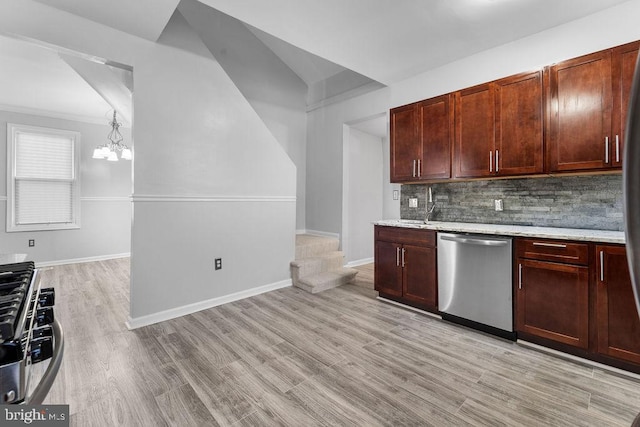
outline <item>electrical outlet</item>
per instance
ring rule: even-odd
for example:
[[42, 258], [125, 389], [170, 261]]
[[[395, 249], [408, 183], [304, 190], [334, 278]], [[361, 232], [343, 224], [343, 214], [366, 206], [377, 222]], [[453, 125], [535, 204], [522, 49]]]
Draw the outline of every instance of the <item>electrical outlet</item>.
[[29, 239], [28, 242], [28, 246], [30, 247], [34, 247], [35, 245], [35, 240], [33, 239]]
[[216, 258], [215, 261], [215, 270], [219, 270], [222, 269], [222, 259], [220, 258]]
[[412, 208], [417, 208], [418, 206], [418, 199], [416, 198], [409, 198], [409, 207]]
[[397, 190], [393, 190], [393, 200], [398, 200], [399, 198], [399, 191]]
[[495, 211], [503, 211], [503, 200], [501, 199], [496, 199], [495, 201], [494, 199]]

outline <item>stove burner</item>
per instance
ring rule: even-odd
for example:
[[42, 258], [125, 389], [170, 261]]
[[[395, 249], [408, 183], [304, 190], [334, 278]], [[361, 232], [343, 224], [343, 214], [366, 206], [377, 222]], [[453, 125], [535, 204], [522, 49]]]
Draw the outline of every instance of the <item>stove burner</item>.
[[[0, 265], [0, 403], [18, 403], [32, 399], [29, 403], [36, 403], [44, 398], [57, 372], [61, 359], [63, 345], [62, 330], [54, 318], [53, 307], [55, 297], [53, 288], [40, 289], [40, 278], [33, 262]], [[26, 395], [30, 376], [30, 365], [49, 359], [53, 354], [55, 359], [30, 397]]]

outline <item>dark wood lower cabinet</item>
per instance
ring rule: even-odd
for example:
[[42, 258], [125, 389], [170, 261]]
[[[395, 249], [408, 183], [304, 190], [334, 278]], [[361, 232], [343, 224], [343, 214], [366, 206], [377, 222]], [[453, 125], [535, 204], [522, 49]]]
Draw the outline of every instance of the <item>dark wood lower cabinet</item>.
[[516, 328], [519, 338], [562, 351], [635, 372], [640, 374], [640, 317], [637, 312], [628, 267], [625, 247], [621, 245], [598, 244], [581, 242], [569, 242], [522, 238], [516, 240], [516, 262], [514, 274], [514, 291], [516, 303]]
[[405, 263], [403, 271], [403, 287], [402, 289], [404, 298], [421, 306], [425, 306], [435, 309], [437, 305], [437, 293], [436, 262], [436, 248], [424, 247], [409, 245], [404, 245], [405, 255]]
[[375, 263], [374, 272], [375, 289], [379, 292], [380, 296], [433, 312], [437, 312], [437, 286], [435, 232], [427, 230], [416, 230], [379, 226], [375, 227]]
[[598, 338], [597, 351], [602, 354], [640, 364], [640, 319], [637, 312], [628, 267], [625, 246], [597, 245], [596, 250], [596, 308], [597, 312], [596, 319]]
[[375, 287], [378, 292], [389, 295], [401, 297], [403, 293], [403, 273], [399, 263], [400, 253], [403, 245], [385, 241], [375, 241], [375, 262], [374, 267]]
[[[517, 238], [515, 246], [514, 295], [515, 305], [515, 326], [519, 338], [634, 372], [640, 373], [640, 318], [636, 309], [624, 245], [600, 244], [525, 238]], [[375, 288], [383, 297], [437, 313], [437, 251], [434, 231], [375, 226]]]
[[518, 258], [517, 262], [518, 270], [517, 309], [516, 326], [517, 330], [581, 348], [588, 348], [589, 339], [589, 271], [589, 267]]

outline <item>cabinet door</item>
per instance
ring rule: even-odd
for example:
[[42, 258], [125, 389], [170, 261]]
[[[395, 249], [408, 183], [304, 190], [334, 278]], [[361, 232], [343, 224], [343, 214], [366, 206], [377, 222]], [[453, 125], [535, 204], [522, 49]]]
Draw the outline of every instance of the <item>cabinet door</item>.
[[420, 156], [420, 146], [418, 134], [418, 116], [417, 103], [405, 106], [396, 108], [391, 110], [390, 115], [390, 149], [391, 163], [390, 168], [391, 182], [403, 182], [417, 180], [417, 161]]
[[598, 351], [604, 354], [640, 364], [640, 320], [636, 308], [627, 262], [626, 252], [624, 246], [596, 246], [597, 262], [597, 313]]
[[611, 161], [609, 154], [611, 142], [611, 113], [612, 105], [611, 82], [611, 51], [608, 50], [562, 62], [550, 67], [550, 107], [549, 166], [550, 171], [570, 171], [609, 168]]
[[375, 246], [375, 253], [374, 276], [375, 290], [381, 293], [401, 297], [402, 295], [402, 268], [400, 264], [401, 252], [401, 245], [394, 243], [382, 241], [376, 241]]
[[543, 172], [543, 103], [542, 70], [535, 73], [516, 76], [498, 81], [495, 86], [496, 112], [496, 137], [495, 170], [498, 175], [510, 175], [533, 174]]
[[455, 177], [486, 177], [494, 174], [494, 127], [495, 123], [494, 116], [494, 97], [490, 84], [486, 84], [456, 92], [455, 97]]
[[451, 149], [452, 123], [453, 113], [451, 107], [450, 95], [446, 95], [435, 98], [419, 103], [419, 117], [421, 149], [419, 175], [420, 179], [451, 178]]
[[516, 325], [518, 331], [524, 332], [578, 347], [587, 349], [588, 345], [588, 267], [522, 259], [518, 258], [517, 308]]
[[402, 249], [404, 251], [403, 286], [403, 292], [404, 298], [431, 310], [435, 310], [437, 305], [436, 253], [436, 249], [424, 247], [408, 245], [404, 245]]
[[640, 42], [633, 42], [614, 49], [612, 58], [613, 62], [612, 68], [613, 70], [613, 125], [611, 151], [612, 166], [617, 167], [622, 167], [622, 157], [628, 108], [631, 91], [631, 87], [637, 59], [640, 46]]

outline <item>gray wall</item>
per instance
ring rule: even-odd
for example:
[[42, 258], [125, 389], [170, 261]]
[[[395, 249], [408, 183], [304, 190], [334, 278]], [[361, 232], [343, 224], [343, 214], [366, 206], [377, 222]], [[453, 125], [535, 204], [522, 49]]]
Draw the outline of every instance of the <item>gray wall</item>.
[[306, 107], [307, 85], [277, 56], [242, 23], [195, 0], [181, 2], [179, 10], [189, 24], [193, 28], [228, 75], [263, 121], [271, 133], [282, 146], [296, 166], [297, 181], [296, 192], [296, 228], [300, 230], [305, 229], [306, 148]]
[[[134, 218], [132, 234], [131, 291], [131, 325], [139, 325], [190, 312], [191, 305], [208, 301], [212, 304], [228, 295], [278, 283], [285, 285], [289, 277], [289, 262], [294, 258], [296, 170], [290, 158], [197, 35], [182, 19], [171, 19], [159, 41], [134, 62], [135, 95], [134, 106], [136, 146], [134, 174]], [[214, 258], [223, 258], [223, 268], [219, 272], [214, 270]]]
[[376, 116], [387, 111], [389, 105], [387, 89], [382, 89], [362, 96], [313, 110], [308, 113], [307, 142], [307, 181], [306, 204], [306, 228], [309, 230], [342, 235], [343, 221], [343, 188], [344, 136], [343, 127], [345, 123], [352, 123], [365, 118]]
[[[640, 39], [640, 25], [636, 22], [640, 12], [640, 3], [631, 1], [573, 22], [544, 31], [454, 62], [393, 84], [387, 88], [309, 112], [309, 126], [307, 146], [307, 228], [336, 233], [341, 233], [342, 198], [338, 197], [342, 188], [341, 172], [335, 165], [342, 162], [342, 124], [375, 114], [393, 107], [425, 99], [510, 75], [534, 69], [562, 60]], [[607, 28], [607, 31], [594, 31], [594, 28]]]
[[[436, 206], [432, 220], [441, 221], [470, 222], [595, 229], [623, 231], [622, 198], [622, 178], [620, 174], [615, 175], [601, 175], [492, 180], [431, 184], [433, 200]], [[406, 219], [424, 219], [428, 185], [403, 185], [401, 197], [401, 218]], [[494, 210], [495, 199], [502, 199], [504, 210], [500, 212]], [[412, 197], [418, 198], [418, 208], [410, 208], [407, 201]]]
[[[136, 326], [165, 319], [206, 307], [226, 297], [272, 285], [290, 284], [289, 262], [294, 258], [296, 173], [294, 165], [281, 146], [194, 32], [181, 20], [171, 20], [158, 43], [143, 40], [30, 0], [14, 3], [0, 2], [0, 26], [7, 32], [133, 66], [135, 84], [133, 137], [135, 141], [134, 166], [133, 223], [131, 235], [131, 325]], [[223, 270], [214, 271], [213, 259], [223, 257]]]
[[[40, 264], [50, 264], [70, 261], [126, 255], [130, 252], [131, 218], [131, 204], [130, 197], [132, 192], [131, 169], [131, 161], [108, 162], [103, 160], [92, 159], [93, 150], [97, 145], [105, 143], [107, 135], [110, 129], [107, 118], [104, 125], [79, 122], [19, 113], [0, 111], [0, 228], [0, 253], [27, 253], [30, 259]], [[80, 164], [80, 219], [81, 229], [16, 232], [6, 233], [6, 224], [7, 134], [6, 129], [7, 123], [15, 123], [77, 131], [81, 133]], [[130, 129], [121, 128], [125, 144], [132, 146]], [[28, 247], [28, 239], [35, 239], [36, 247]]]
[[342, 248], [345, 252], [346, 263], [360, 264], [371, 261], [374, 256], [372, 243], [374, 238], [373, 231], [373, 222], [380, 219], [383, 215], [383, 139], [353, 128], [348, 128], [348, 136], [345, 142], [345, 193], [345, 208], [347, 215], [343, 231]]

